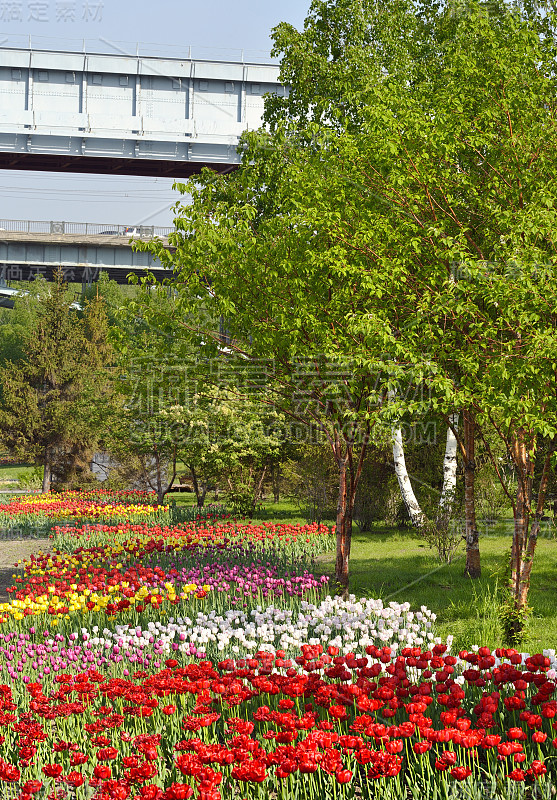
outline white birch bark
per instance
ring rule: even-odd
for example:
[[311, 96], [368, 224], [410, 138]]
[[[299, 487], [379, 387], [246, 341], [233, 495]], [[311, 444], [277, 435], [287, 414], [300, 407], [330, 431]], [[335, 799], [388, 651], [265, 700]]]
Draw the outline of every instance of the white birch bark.
[[398, 481], [402, 497], [413, 525], [420, 528], [426, 521], [425, 516], [414, 493], [409, 476], [407, 471], [402, 440], [402, 431], [400, 427], [393, 431], [393, 457], [395, 473]]
[[[456, 487], [457, 459], [457, 439], [450, 426], [447, 429], [446, 446], [443, 467], [443, 482], [439, 505], [440, 510], [449, 510], [445, 507], [450, 506], [453, 500]], [[451, 422], [454, 428], [458, 429], [458, 414], [451, 415]]]

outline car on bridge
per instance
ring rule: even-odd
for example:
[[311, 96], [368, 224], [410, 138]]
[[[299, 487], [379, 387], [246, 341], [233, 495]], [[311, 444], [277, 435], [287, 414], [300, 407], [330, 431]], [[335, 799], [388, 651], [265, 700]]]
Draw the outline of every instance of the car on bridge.
[[128, 226], [123, 229], [115, 230], [105, 230], [100, 232], [100, 235], [125, 236], [129, 238], [140, 238], [141, 234], [141, 228], [137, 226]]

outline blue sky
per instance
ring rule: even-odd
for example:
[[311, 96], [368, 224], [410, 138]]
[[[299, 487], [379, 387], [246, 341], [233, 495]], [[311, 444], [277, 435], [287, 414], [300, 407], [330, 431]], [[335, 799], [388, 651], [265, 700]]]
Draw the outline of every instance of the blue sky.
[[[207, 57], [227, 57], [227, 52], [244, 50], [248, 59], [270, 53], [270, 30], [283, 19], [301, 28], [311, 0], [282, 0], [281, 4], [260, 0], [201, 0], [181, 2], [177, 0], [117, 0], [1, 0], [0, 5], [0, 41], [21, 45], [31, 36], [33, 46], [64, 50], [82, 46], [83, 39], [94, 45], [98, 53], [99, 41], [154, 43], [161, 54], [166, 46], [175, 56], [183, 46], [185, 53], [191, 44], [194, 53]], [[180, 197], [172, 190], [172, 180], [124, 176], [90, 176], [78, 174], [55, 174], [34, 172], [0, 171], [0, 218], [86, 221], [132, 225], [144, 220], [146, 224], [170, 225], [172, 221], [171, 205]]]

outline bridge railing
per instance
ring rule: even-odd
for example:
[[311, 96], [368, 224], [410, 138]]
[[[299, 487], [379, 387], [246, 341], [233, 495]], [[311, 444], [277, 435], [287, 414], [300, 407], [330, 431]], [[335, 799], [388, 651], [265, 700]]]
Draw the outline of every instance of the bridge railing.
[[144, 57], [185, 60], [214, 61], [278, 65], [278, 60], [270, 55], [268, 51], [233, 48], [223, 48], [138, 42], [101, 38], [76, 39], [64, 37], [50, 37], [39, 35], [20, 34], [2, 31], [1, 40], [1, 48], [71, 52], [94, 55], [121, 55], [138, 58]]
[[141, 238], [166, 237], [173, 229], [172, 227], [152, 226], [143, 225], [133, 226], [84, 222], [50, 221], [0, 219], [0, 231], [23, 233], [50, 234], [99, 235], [106, 235]]

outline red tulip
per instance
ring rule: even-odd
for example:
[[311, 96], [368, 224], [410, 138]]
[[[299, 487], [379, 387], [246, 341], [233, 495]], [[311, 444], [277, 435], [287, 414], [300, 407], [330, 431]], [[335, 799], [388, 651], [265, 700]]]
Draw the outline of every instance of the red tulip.
[[432, 746], [431, 742], [425, 741], [418, 741], [413, 744], [413, 749], [416, 754], [422, 755], [429, 751]]
[[458, 766], [451, 769], [450, 773], [452, 777], [459, 781], [463, 780], [472, 774], [472, 770], [467, 767], [463, 766]]
[[334, 718], [339, 720], [346, 719], [348, 715], [346, 710], [344, 706], [336, 705], [331, 705], [328, 710], [329, 714]]
[[95, 778], [100, 778], [98, 779], [105, 780], [111, 777], [111, 770], [109, 766], [103, 765], [96, 765], [93, 772]]
[[163, 793], [159, 787], [154, 784], [150, 784], [139, 787], [139, 794], [142, 800], [161, 800]]
[[84, 778], [82, 774], [76, 771], [72, 771], [63, 777], [63, 780], [68, 784], [76, 788], [81, 786], [84, 782]]
[[61, 774], [63, 770], [61, 765], [57, 764], [47, 764], [42, 767], [42, 771], [45, 776], [49, 777], [58, 778]]
[[34, 794], [40, 791], [43, 785], [42, 781], [34, 780], [28, 780], [22, 787], [22, 792], [26, 794]]
[[114, 760], [118, 755], [118, 750], [114, 747], [106, 747], [97, 751], [96, 755], [97, 761], [105, 761]]
[[341, 784], [346, 784], [350, 782], [352, 778], [353, 772], [347, 769], [336, 771], [335, 775], [337, 782]]

